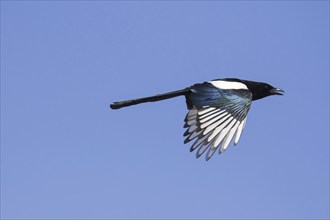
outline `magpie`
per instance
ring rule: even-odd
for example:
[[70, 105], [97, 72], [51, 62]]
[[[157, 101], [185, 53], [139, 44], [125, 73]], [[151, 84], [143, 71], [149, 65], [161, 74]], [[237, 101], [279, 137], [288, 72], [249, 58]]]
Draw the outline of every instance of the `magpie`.
[[184, 135], [186, 138], [184, 142], [185, 144], [193, 140], [194, 141], [190, 149], [191, 152], [198, 148], [196, 155], [197, 159], [208, 149], [205, 160], [209, 160], [217, 149], [219, 149], [219, 154], [226, 150], [233, 138], [235, 146], [238, 142], [247, 120], [247, 115], [253, 101], [258, 100], [271, 95], [283, 95], [284, 91], [282, 89], [276, 88], [266, 83], [245, 80], [234, 78], [226, 78], [208, 81], [203, 83], [198, 83], [183, 89], [153, 96], [123, 101], [115, 102], [110, 105], [111, 110], [147, 102], [153, 102], [173, 98], [179, 96], [185, 96], [188, 112], [184, 121], [184, 128], [186, 128]]

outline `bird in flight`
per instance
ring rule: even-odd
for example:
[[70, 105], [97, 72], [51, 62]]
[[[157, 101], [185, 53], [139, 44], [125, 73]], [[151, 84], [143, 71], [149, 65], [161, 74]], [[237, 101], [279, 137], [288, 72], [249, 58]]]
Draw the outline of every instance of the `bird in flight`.
[[197, 159], [208, 149], [205, 160], [209, 160], [217, 149], [219, 149], [219, 154], [226, 150], [233, 138], [235, 146], [238, 142], [247, 120], [247, 115], [251, 105], [251, 102], [271, 95], [283, 95], [284, 91], [278, 88], [275, 88], [267, 83], [250, 81], [234, 78], [225, 78], [213, 80], [207, 82], [195, 84], [189, 87], [175, 91], [148, 97], [116, 102], [110, 105], [111, 109], [116, 109], [147, 102], [153, 102], [173, 98], [179, 96], [185, 96], [188, 112], [185, 118], [184, 128], [186, 128], [184, 135], [186, 138], [184, 144], [194, 140], [190, 150], [191, 152], [198, 148], [196, 155]]

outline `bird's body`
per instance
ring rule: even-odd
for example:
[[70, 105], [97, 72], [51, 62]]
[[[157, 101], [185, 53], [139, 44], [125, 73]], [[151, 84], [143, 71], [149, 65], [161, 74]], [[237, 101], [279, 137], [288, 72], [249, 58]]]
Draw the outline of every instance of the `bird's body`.
[[214, 153], [219, 147], [219, 153], [224, 152], [227, 148], [236, 133], [234, 144], [237, 144], [246, 122], [248, 112], [252, 101], [260, 99], [270, 95], [282, 95], [283, 90], [275, 88], [265, 83], [244, 80], [233, 78], [224, 78], [210, 81], [193, 85], [184, 89], [158, 95], [143, 98], [135, 99], [119, 102], [115, 102], [109, 106], [113, 109], [117, 109], [146, 102], [153, 102], [180, 96], [185, 96], [187, 105], [189, 111], [186, 116], [184, 126], [188, 130], [183, 134], [186, 136], [185, 143], [189, 142], [196, 139], [190, 150], [192, 151], [199, 148], [196, 155], [198, 158], [208, 149], [206, 160], [210, 159]]

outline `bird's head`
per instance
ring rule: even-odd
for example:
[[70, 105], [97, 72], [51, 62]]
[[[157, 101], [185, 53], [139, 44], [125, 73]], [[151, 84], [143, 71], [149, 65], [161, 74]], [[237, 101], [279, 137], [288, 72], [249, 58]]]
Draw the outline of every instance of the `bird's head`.
[[283, 95], [284, 91], [282, 89], [276, 88], [266, 83], [261, 82], [245, 81], [244, 80], [244, 85], [245, 83], [251, 92], [252, 92], [253, 98], [252, 100], [256, 100], [272, 95]]

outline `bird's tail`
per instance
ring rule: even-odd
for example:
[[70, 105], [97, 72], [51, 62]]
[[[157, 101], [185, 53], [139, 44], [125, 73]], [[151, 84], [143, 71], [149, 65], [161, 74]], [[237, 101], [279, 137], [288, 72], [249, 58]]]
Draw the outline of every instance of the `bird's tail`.
[[141, 98], [123, 101], [115, 102], [111, 104], [110, 103], [110, 108], [113, 109], [118, 109], [120, 108], [138, 104], [148, 102], [153, 102], [171, 98], [179, 96], [188, 94], [191, 91], [189, 87], [184, 89], [166, 93], [162, 94], [158, 94], [158, 95]]

